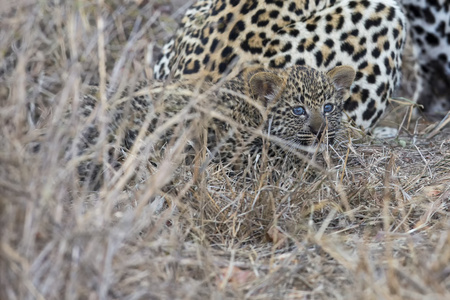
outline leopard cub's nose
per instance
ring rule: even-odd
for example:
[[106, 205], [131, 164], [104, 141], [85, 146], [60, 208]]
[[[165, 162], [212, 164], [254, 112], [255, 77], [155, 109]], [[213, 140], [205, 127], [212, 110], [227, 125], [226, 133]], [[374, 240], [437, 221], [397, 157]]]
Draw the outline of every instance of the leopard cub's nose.
[[323, 122], [319, 121], [319, 122], [312, 120], [314, 121], [310, 123], [309, 128], [312, 134], [317, 135], [322, 133], [325, 126], [324, 126]]
[[322, 128], [317, 129], [317, 128], [310, 127], [310, 130], [313, 135], [317, 137], [318, 140], [320, 140], [322, 136], [323, 132], [324, 131], [320, 129]]
[[309, 128], [312, 134], [317, 135], [319, 133], [321, 133], [320, 127], [317, 127], [310, 125]]

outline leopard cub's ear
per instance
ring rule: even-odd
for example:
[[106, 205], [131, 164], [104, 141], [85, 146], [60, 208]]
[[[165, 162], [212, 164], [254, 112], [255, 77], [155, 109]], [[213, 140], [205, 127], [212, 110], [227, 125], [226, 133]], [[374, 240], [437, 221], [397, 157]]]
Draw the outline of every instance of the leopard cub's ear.
[[260, 100], [263, 101], [264, 105], [274, 100], [283, 87], [284, 81], [282, 78], [275, 74], [270, 72], [258, 72], [251, 77], [249, 81], [250, 90], [253, 95]]
[[[330, 70], [327, 74], [327, 76], [331, 78], [331, 80], [337, 89], [337, 90], [341, 90], [343, 89], [347, 91], [349, 90], [355, 78], [356, 73], [354, 69], [352, 67], [348, 66], [337, 66]], [[345, 97], [346, 98], [349, 96]]]

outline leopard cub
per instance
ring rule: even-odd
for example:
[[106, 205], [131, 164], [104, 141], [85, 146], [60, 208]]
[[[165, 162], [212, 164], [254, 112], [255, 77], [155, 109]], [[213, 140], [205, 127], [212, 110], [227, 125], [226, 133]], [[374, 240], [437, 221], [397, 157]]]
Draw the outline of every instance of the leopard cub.
[[[83, 121], [82, 137], [77, 139], [77, 155], [85, 154], [98, 143], [103, 143], [107, 139], [109, 157], [108, 162], [115, 168], [139, 140], [139, 149], [148, 149], [148, 154], [163, 153], [173, 149], [177, 144], [184, 143], [182, 155], [193, 157], [206, 148], [208, 159], [219, 162], [234, 164], [233, 169], [245, 167], [239, 164], [262, 153], [265, 139], [270, 141], [269, 157], [282, 157], [302, 147], [323, 142], [331, 143], [340, 127], [344, 102], [349, 96], [349, 90], [355, 76], [354, 68], [346, 66], [337, 66], [325, 74], [307, 66], [294, 66], [284, 70], [249, 69], [243, 72], [237, 77], [220, 84], [205, 83], [201, 85], [192, 83], [178, 82], [169, 84], [141, 82], [137, 87], [120, 93], [120, 97], [114, 97], [108, 101], [106, 133], [102, 135], [100, 125], [95, 113], [99, 102], [97, 99], [98, 91], [95, 86], [82, 99], [82, 109], [79, 116], [88, 121]], [[98, 177], [104, 167], [100, 163], [90, 160], [83, 163], [79, 169], [80, 174], [93, 180]]]

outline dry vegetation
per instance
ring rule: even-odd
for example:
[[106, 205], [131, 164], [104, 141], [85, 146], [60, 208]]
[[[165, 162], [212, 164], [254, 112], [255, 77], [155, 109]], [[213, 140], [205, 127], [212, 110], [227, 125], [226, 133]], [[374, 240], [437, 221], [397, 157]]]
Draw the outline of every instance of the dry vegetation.
[[[268, 299], [450, 299], [450, 229], [449, 225], [450, 177], [450, 140], [444, 130], [430, 140], [424, 137], [428, 125], [421, 121], [403, 129], [399, 137], [388, 142], [343, 133], [341, 141], [317, 158], [317, 165], [301, 166], [293, 172], [282, 172], [279, 180], [272, 180], [266, 171], [244, 179], [228, 177], [221, 166], [212, 164], [202, 169], [170, 163], [171, 157], [165, 158], [156, 171], [146, 164], [149, 151], [128, 156], [122, 169], [105, 171], [105, 184], [98, 192], [90, 192], [76, 180], [76, 159], [66, 160], [63, 154], [77, 126], [61, 126], [61, 117], [71, 99], [82, 93], [86, 84], [91, 81], [125, 83], [151, 77], [151, 65], [161, 45], [173, 32], [184, 2], [142, 1], [79, 1], [21, 1], [2, 1], [0, 41], [0, 140], [0, 299], [212, 299], [235, 298]], [[401, 108], [390, 113], [401, 121], [404, 115]], [[410, 77], [407, 73], [404, 91], [411, 91]], [[41, 144], [38, 152], [33, 151], [36, 139]], [[96, 156], [102, 158], [101, 146]]]

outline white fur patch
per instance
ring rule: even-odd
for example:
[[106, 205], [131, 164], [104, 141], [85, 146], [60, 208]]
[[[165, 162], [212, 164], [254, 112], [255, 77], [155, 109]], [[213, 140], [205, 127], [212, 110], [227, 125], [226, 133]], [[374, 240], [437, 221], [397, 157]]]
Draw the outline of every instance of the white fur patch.
[[373, 137], [379, 139], [387, 139], [394, 138], [396, 137], [398, 133], [398, 129], [397, 128], [387, 127], [377, 127], [372, 130]]

